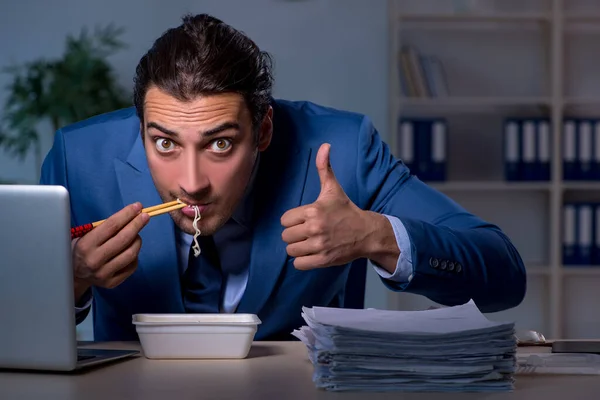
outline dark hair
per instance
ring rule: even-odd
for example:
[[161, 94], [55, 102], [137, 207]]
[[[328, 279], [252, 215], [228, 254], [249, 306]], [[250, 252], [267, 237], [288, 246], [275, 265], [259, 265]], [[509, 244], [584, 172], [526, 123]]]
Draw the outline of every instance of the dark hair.
[[178, 27], [170, 29], [155, 41], [152, 47], [141, 59], [137, 67], [134, 82], [134, 102], [138, 116], [143, 123], [144, 100], [149, 87], [154, 85], [181, 101], [189, 101], [200, 95], [234, 92], [242, 95], [251, 113], [253, 126], [257, 128], [263, 119], [270, 103], [273, 80], [272, 73], [272, 61], [269, 54], [260, 50], [256, 44], [245, 35], [214, 17], [204, 14], [194, 16], [186, 15], [182, 18], [183, 24]]

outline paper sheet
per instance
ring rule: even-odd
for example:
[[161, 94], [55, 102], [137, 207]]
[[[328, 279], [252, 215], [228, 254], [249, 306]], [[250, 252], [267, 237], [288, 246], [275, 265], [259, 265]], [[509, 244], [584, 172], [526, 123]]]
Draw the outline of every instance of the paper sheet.
[[317, 387], [328, 390], [397, 391], [501, 391], [513, 390], [514, 385], [513, 375], [516, 369], [516, 340], [513, 322], [491, 322], [479, 311], [474, 301], [459, 306], [419, 311], [357, 310], [316, 307], [303, 309], [302, 316], [308, 324], [293, 332], [307, 347], [310, 359], [314, 367], [313, 380]]

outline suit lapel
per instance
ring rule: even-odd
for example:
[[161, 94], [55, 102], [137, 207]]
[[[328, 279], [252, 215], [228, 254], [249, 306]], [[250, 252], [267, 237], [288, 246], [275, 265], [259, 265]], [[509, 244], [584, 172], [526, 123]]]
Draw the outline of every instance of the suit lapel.
[[[142, 240], [142, 249], [138, 264], [138, 270], [146, 277], [150, 292], [144, 294], [146, 304], [151, 309], [156, 310], [161, 303], [161, 312], [184, 312], [181, 296], [174, 224], [168, 213], [152, 218], [140, 233]], [[126, 161], [115, 159], [115, 169], [123, 202], [125, 206], [138, 201], [145, 207], [163, 203], [156, 189], [149, 170], [141, 137], [138, 132], [138, 136]], [[163, 310], [164, 304], [168, 304], [168, 311]]]
[[280, 219], [285, 212], [300, 205], [311, 153], [311, 148], [301, 148], [290, 141], [288, 133], [285, 128], [277, 131], [268, 150], [262, 154], [254, 192], [255, 200], [255, 210], [253, 215], [254, 227], [248, 283], [244, 294], [237, 309], [238, 313], [258, 313], [262, 308], [276, 285], [287, 257], [286, 244], [281, 237], [283, 229]]

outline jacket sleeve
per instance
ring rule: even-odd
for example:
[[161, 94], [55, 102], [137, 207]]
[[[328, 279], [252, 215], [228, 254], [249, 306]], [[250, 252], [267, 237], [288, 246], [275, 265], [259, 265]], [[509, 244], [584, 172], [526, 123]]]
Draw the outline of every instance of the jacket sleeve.
[[383, 283], [392, 290], [408, 292], [423, 295], [435, 302], [445, 305], [458, 305], [473, 300], [482, 312], [494, 312], [514, 307], [522, 303], [526, 290], [526, 276], [524, 264], [516, 248], [498, 226], [491, 224], [468, 212], [450, 198], [428, 186], [413, 175], [402, 161], [395, 158], [372, 125], [368, 118], [364, 118], [358, 136], [357, 175], [360, 206], [365, 209], [397, 217], [403, 224], [409, 237], [413, 272], [409, 282], [401, 283], [382, 278]]
[[[59, 185], [64, 187], [70, 191], [67, 176], [67, 169], [65, 151], [64, 136], [60, 129], [55, 135], [53, 145], [46, 156], [42, 165], [40, 176], [40, 185]], [[79, 324], [85, 320], [88, 315], [90, 310], [89, 306], [92, 300], [91, 290], [88, 290], [84, 296], [86, 305], [84, 307], [80, 304], [76, 305], [75, 310], [76, 324]]]
[[67, 174], [65, 151], [64, 136], [60, 130], [55, 133], [53, 144], [51, 148], [46, 156], [42, 165], [40, 177], [40, 184], [45, 185], [61, 185], [68, 189]]

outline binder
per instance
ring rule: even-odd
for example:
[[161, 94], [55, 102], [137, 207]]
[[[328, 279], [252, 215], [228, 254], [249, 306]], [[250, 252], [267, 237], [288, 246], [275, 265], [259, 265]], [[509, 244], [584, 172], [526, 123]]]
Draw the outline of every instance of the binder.
[[399, 138], [397, 146], [397, 153], [402, 161], [414, 175], [416, 171], [415, 137], [414, 123], [410, 120], [400, 120], [399, 129]]
[[566, 119], [563, 123], [563, 180], [575, 180], [577, 176], [576, 165], [576, 132], [577, 128], [576, 123], [573, 119]]
[[577, 229], [577, 244], [576, 259], [578, 265], [590, 265], [591, 262], [593, 227], [593, 220], [592, 205], [583, 203], [577, 205], [577, 219], [576, 223]]
[[447, 142], [447, 126], [445, 121], [441, 120], [432, 121], [430, 130], [431, 138], [431, 157], [430, 174], [429, 179], [433, 181], [446, 181], [446, 164]]
[[551, 157], [551, 142], [550, 125], [548, 120], [544, 119], [538, 121], [537, 128], [537, 149], [536, 172], [537, 180], [543, 181], [547, 181], [551, 180], [551, 165], [550, 161]]
[[522, 131], [521, 135], [522, 145], [522, 149], [521, 180], [528, 181], [532, 181], [536, 180], [536, 128], [536, 123], [532, 120], [523, 120], [521, 127]]
[[593, 149], [594, 149], [592, 157], [592, 168], [591, 179], [596, 180], [600, 180], [600, 120], [595, 120], [593, 123], [594, 128], [593, 143]]
[[577, 259], [575, 251], [576, 235], [576, 213], [575, 204], [568, 203], [563, 205], [563, 244], [562, 248], [563, 254], [563, 264], [567, 266], [577, 264]]
[[592, 251], [591, 262], [592, 265], [600, 265], [600, 204], [594, 204], [594, 231]]
[[592, 177], [592, 169], [591, 165], [592, 161], [592, 125], [590, 121], [586, 120], [579, 120], [578, 124], [577, 141], [577, 156], [575, 169], [576, 173], [576, 180], [590, 180]]
[[423, 181], [442, 181], [446, 180], [447, 172], [447, 149], [448, 135], [447, 120], [440, 118], [403, 118], [399, 121], [397, 152], [402, 162], [410, 169], [411, 173]]
[[432, 146], [432, 121], [428, 119], [420, 119], [415, 121], [416, 125], [416, 136], [417, 162], [418, 166], [417, 169], [418, 177], [425, 182], [431, 180], [433, 174], [432, 171], [432, 156], [431, 152]]
[[505, 122], [504, 131], [504, 139], [505, 179], [508, 181], [516, 181], [520, 180], [520, 146], [520, 131], [519, 122], [513, 119], [509, 119]]

